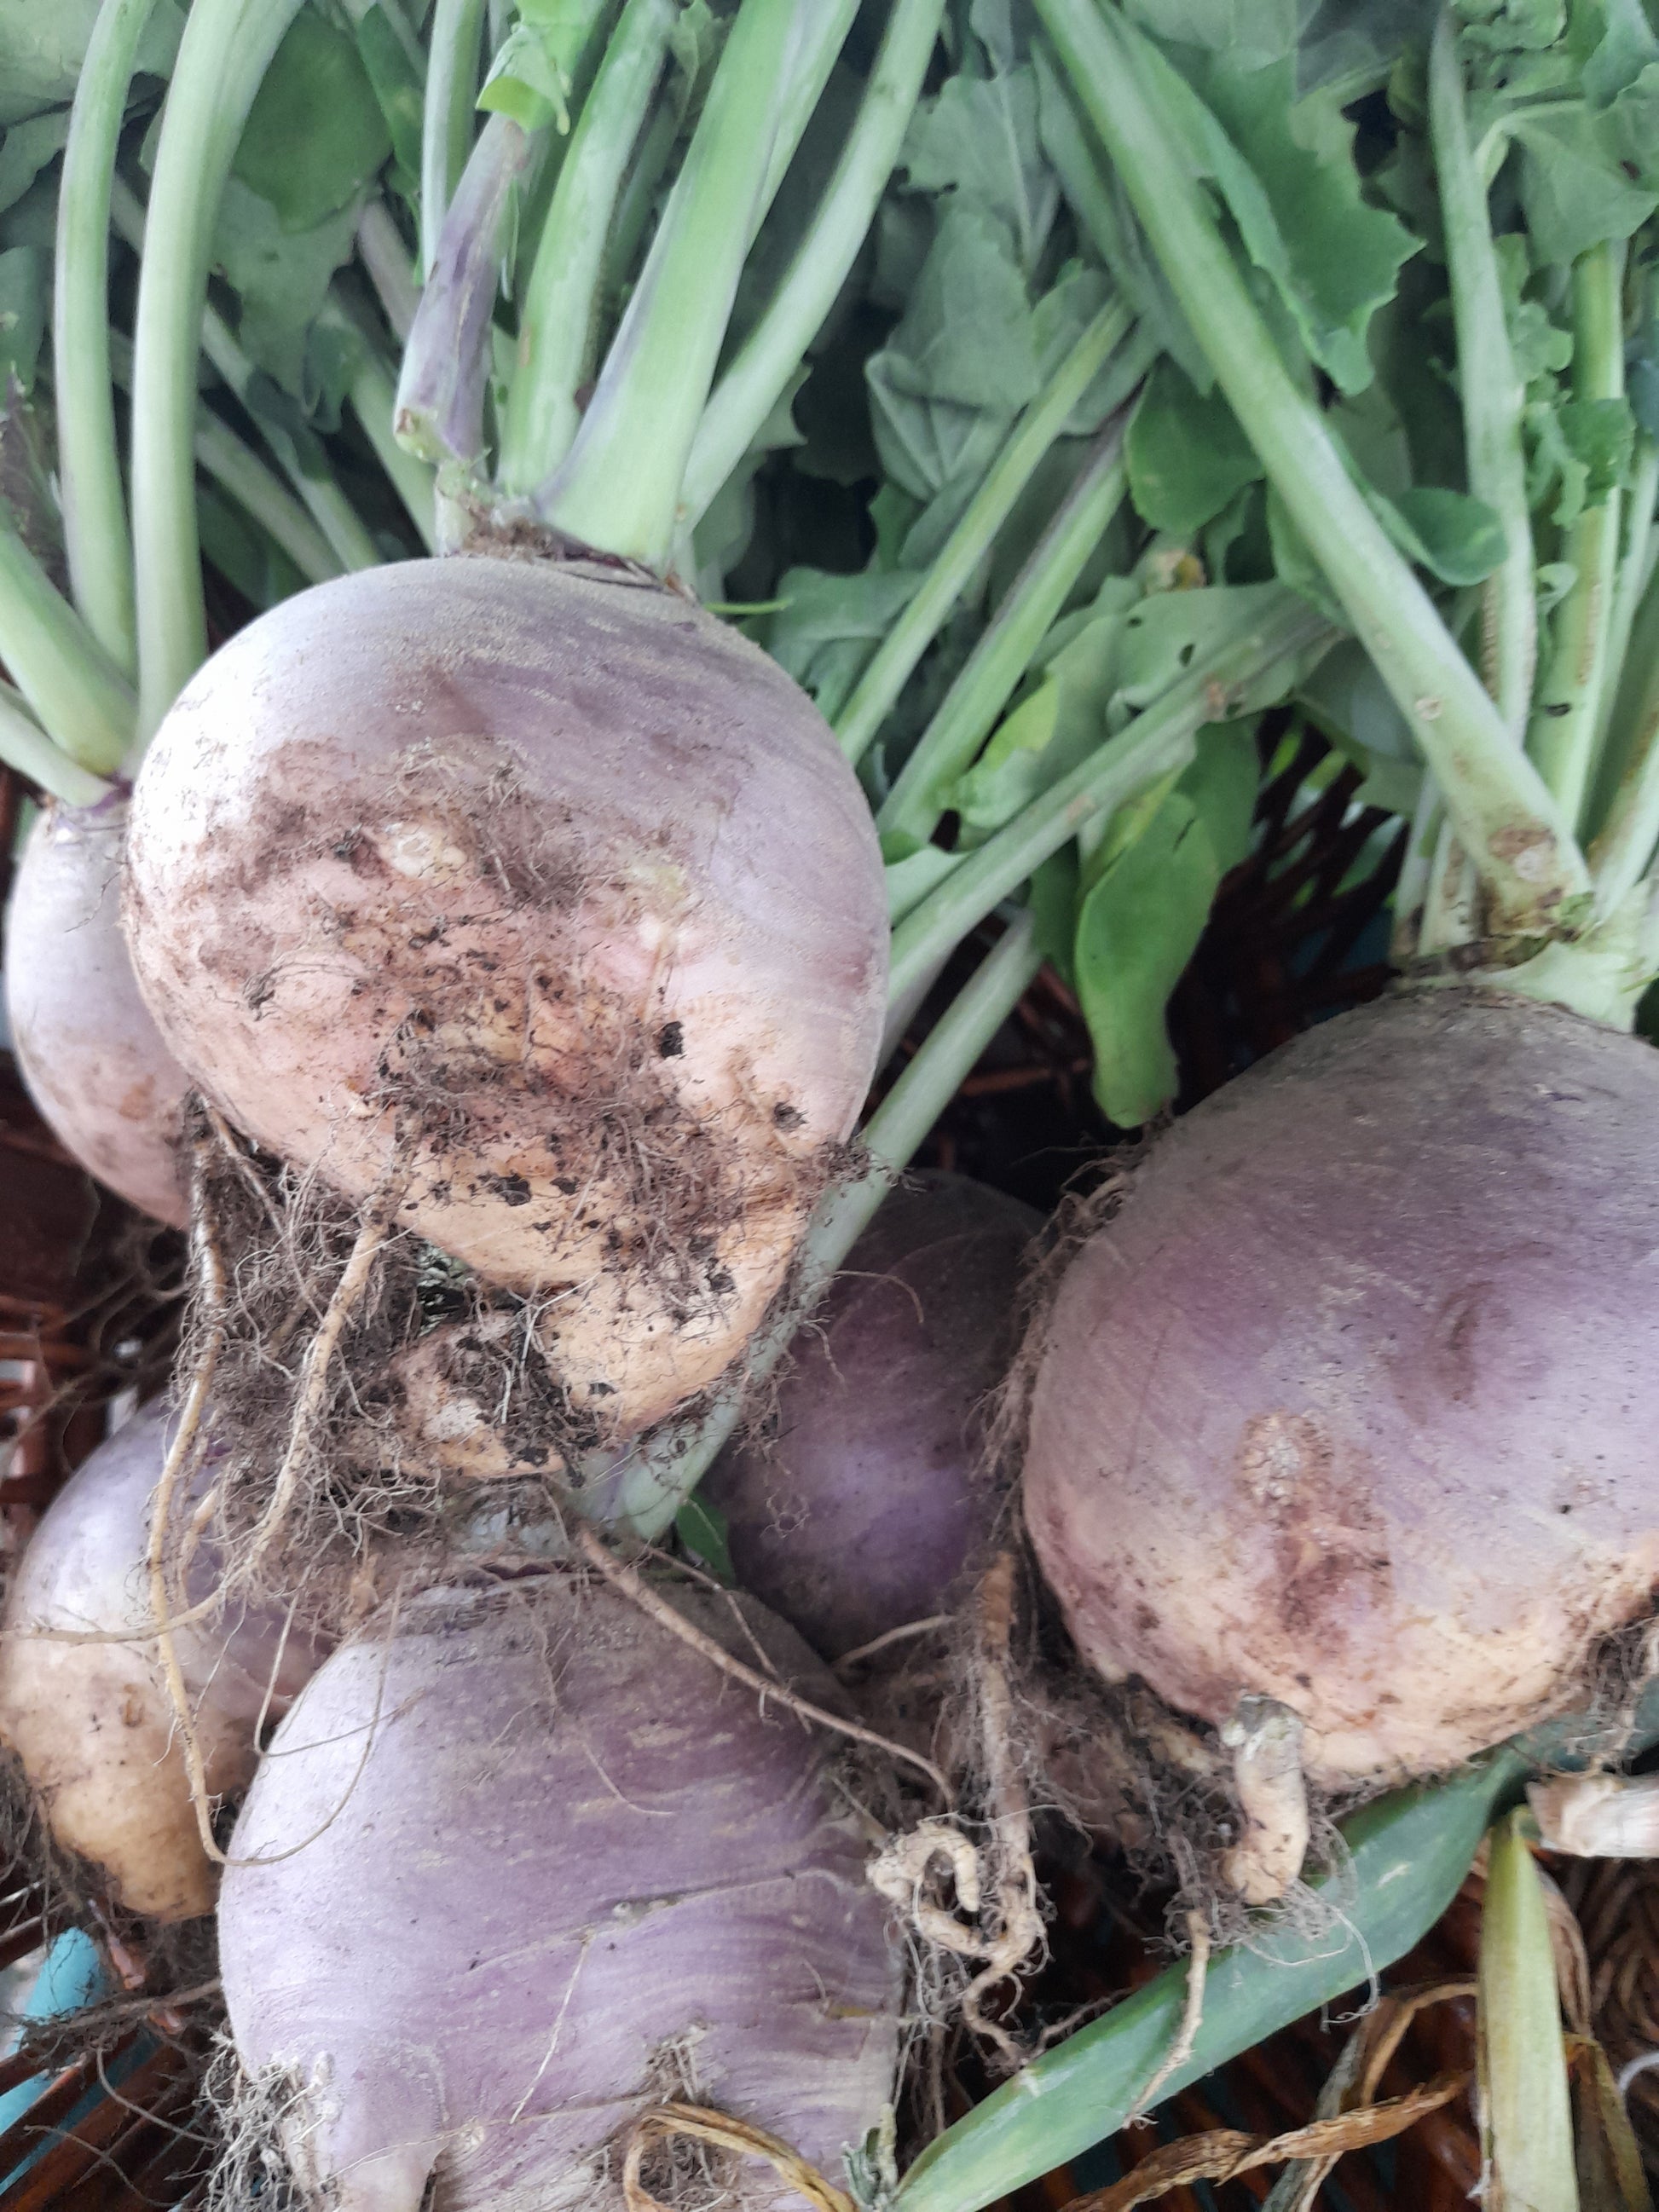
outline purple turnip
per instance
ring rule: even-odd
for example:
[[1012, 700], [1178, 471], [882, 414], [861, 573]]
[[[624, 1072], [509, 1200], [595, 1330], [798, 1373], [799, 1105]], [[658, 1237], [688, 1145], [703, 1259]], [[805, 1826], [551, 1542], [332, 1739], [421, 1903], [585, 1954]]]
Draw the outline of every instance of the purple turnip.
[[783, 1278], [805, 1215], [850, 1131], [873, 1068], [882, 1016], [886, 939], [879, 853], [862, 793], [813, 705], [757, 648], [683, 598], [620, 569], [467, 556], [368, 571], [304, 593], [258, 619], [188, 684], [148, 753], [134, 797], [127, 921], [137, 976], [163, 1035], [194, 1079], [244, 1130], [358, 1200], [387, 1190], [399, 1220], [492, 1282], [537, 1301], [539, 1342], [572, 1400], [620, 1437], [653, 1421], [718, 1376], [740, 1350]]
[[180, 1114], [189, 1080], [166, 1048], [138, 991], [120, 927], [120, 868], [128, 813], [125, 798], [114, 794], [88, 808], [50, 803], [30, 834], [15, 884], [6, 923], [5, 984], [8, 1014], [18, 1062], [36, 1104], [59, 1139], [90, 1172], [134, 1205], [161, 1220], [182, 1227], [188, 1211], [179, 1170]]
[[[8, 1594], [0, 1644], [0, 1738], [18, 1758], [58, 1844], [97, 1868], [114, 1901], [161, 1922], [191, 1917], [211, 1909], [217, 1872], [201, 1844], [176, 1717], [157, 1656], [146, 1567], [150, 1505], [174, 1425], [159, 1401], [132, 1417], [78, 1469], [42, 1517]], [[255, 1766], [261, 1718], [280, 1716], [322, 1656], [309, 1635], [289, 1628], [285, 1614], [229, 1599], [222, 1613], [179, 1629], [173, 1640], [210, 1789], [216, 1796], [240, 1791]], [[210, 1540], [198, 1547], [186, 1590], [192, 1606], [216, 1585], [220, 1562]]]
[[775, 1419], [767, 1436], [734, 1443], [711, 1470], [703, 1491], [726, 1518], [732, 1561], [742, 1584], [793, 1623], [826, 1658], [836, 1659], [898, 1627], [939, 1613], [989, 1528], [997, 1501], [983, 1470], [982, 1403], [999, 1382], [1014, 1346], [1014, 1311], [1021, 1262], [1039, 1218], [1016, 1200], [962, 1177], [941, 1175], [890, 1195], [855, 1247], [777, 1392]]
[[1304, 1769], [1328, 1786], [1440, 1771], [1578, 1698], [1597, 1640], [1647, 1610], [1659, 1570], [1659, 1498], [1652, 1468], [1659, 1354], [1659, 1059], [1647, 1044], [1553, 1006], [1445, 988], [1396, 997], [1316, 1028], [1200, 1106], [1156, 1146], [1115, 1218], [1094, 1232], [1071, 1262], [1045, 1325], [1023, 1480], [1035, 1548], [1084, 1653], [1109, 1680], [1139, 1675], [1174, 1707], [1243, 1736], [1276, 1705], [1302, 1722]]
[[[226, 1999], [237, 2051], [250, 2077], [288, 2084], [285, 2142], [305, 2201], [341, 2212], [416, 2212], [419, 2206], [621, 2205], [620, 2143], [641, 2109], [666, 2095], [716, 2106], [772, 2132], [828, 2174], [880, 2118], [894, 2085], [900, 1966], [880, 1900], [867, 1886], [859, 1817], [829, 1778], [835, 1747], [780, 1705], [769, 1705], [609, 1589], [574, 1587], [561, 1577], [492, 1589], [434, 1590], [386, 1613], [328, 1660], [279, 1728], [236, 1827], [218, 1916]], [[755, 1663], [750, 1636], [808, 1698], [837, 1697], [796, 1637], [750, 1601], [676, 1594], [684, 1616]], [[744, 2168], [766, 2203], [781, 2195], [769, 2171]]]

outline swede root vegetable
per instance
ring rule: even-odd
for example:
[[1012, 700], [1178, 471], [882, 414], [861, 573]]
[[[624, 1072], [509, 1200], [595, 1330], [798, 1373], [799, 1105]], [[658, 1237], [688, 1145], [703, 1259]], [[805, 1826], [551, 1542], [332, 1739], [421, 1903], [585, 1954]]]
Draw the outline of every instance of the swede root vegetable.
[[164, 1036], [231, 1120], [356, 1199], [395, 1183], [398, 1219], [495, 1283], [542, 1301], [541, 1340], [574, 1400], [626, 1435], [717, 1376], [758, 1322], [874, 1069], [886, 956], [880, 864], [867, 807], [814, 708], [765, 656], [688, 602], [628, 574], [467, 556], [369, 572], [303, 594], [254, 623], [190, 684], [148, 753], [133, 800], [128, 927], [139, 978]]
[[[879, 2119], [895, 2077], [899, 1967], [881, 1902], [862, 1879], [866, 1851], [855, 1816], [827, 1778], [830, 1747], [779, 1705], [769, 1708], [608, 1589], [574, 1589], [562, 1577], [496, 1589], [436, 1589], [388, 1613], [333, 1655], [280, 1728], [238, 1822], [218, 1916], [227, 2006], [243, 2069], [290, 2085], [286, 2142], [306, 2201], [349, 2212], [413, 2212], [425, 2203], [620, 2203], [620, 2140], [644, 2107], [668, 2095], [718, 2106], [770, 2130], [827, 2174]], [[810, 1698], [837, 1696], [795, 1637], [752, 1602], [690, 1595], [673, 1601], [696, 1624], [754, 1663], [749, 1633]]]
[[50, 805], [30, 832], [6, 921], [5, 988], [14, 1046], [31, 1094], [56, 1135], [89, 1171], [143, 1211], [182, 1227], [188, 1210], [179, 1165], [180, 1114], [189, 1080], [165, 1047], [139, 994], [120, 928], [120, 868], [127, 814], [125, 799], [114, 793], [92, 807]]
[[1024, 1496], [1034, 1545], [1084, 1654], [1109, 1679], [1138, 1674], [1176, 1708], [1224, 1724], [1243, 1694], [1273, 1698], [1303, 1720], [1308, 1775], [1328, 1784], [1440, 1771], [1580, 1697], [1595, 1640], [1646, 1610], [1659, 1568], [1650, 1376], [1659, 1370], [1659, 1304], [1650, 1260], [1659, 1210], [1659, 1060], [1649, 1046], [1558, 1009], [1471, 994], [1429, 992], [1342, 1017], [1287, 1047], [1180, 1121], [1138, 1176], [1120, 1212], [1082, 1246], [1057, 1292], [1035, 1382]]
[[[0, 1738], [18, 1757], [58, 1844], [93, 1864], [120, 1906], [162, 1922], [189, 1918], [211, 1910], [218, 1871], [202, 1848], [175, 1713], [157, 1656], [145, 1568], [149, 1509], [173, 1424], [160, 1402], [137, 1413], [78, 1469], [43, 1516], [9, 1592], [0, 1642]], [[280, 1715], [322, 1656], [310, 1636], [290, 1629], [282, 1611], [263, 1610], [233, 1598], [222, 1614], [179, 1630], [173, 1640], [211, 1792], [234, 1796], [246, 1784], [257, 1760], [261, 1720]], [[187, 1589], [193, 1604], [216, 1585], [219, 1565], [210, 1540], [198, 1549]]]
[[979, 1413], [1013, 1351], [1012, 1316], [1021, 1258], [1039, 1218], [1017, 1201], [962, 1177], [940, 1175], [889, 1196], [857, 1244], [777, 1391], [775, 1418], [766, 1437], [734, 1443], [710, 1471], [703, 1492], [726, 1518], [732, 1561], [741, 1583], [787, 1619], [826, 1657], [834, 1660], [896, 1628], [939, 1613], [972, 1554], [988, 1537], [996, 1498], [983, 1474]]

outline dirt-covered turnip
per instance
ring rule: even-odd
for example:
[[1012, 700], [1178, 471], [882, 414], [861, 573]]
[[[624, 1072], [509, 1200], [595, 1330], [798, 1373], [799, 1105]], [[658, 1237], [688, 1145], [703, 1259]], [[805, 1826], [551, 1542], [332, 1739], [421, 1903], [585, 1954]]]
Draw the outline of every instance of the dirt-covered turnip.
[[[218, 1870], [203, 1850], [174, 1711], [158, 1657], [146, 1566], [151, 1503], [173, 1425], [161, 1401], [134, 1415], [80, 1468], [44, 1515], [9, 1590], [0, 1642], [0, 1739], [18, 1758], [58, 1844], [94, 1866], [120, 1906], [163, 1922], [191, 1917], [211, 1909]], [[232, 1596], [221, 1613], [179, 1628], [173, 1639], [210, 1789], [216, 1796], [238, 1793], [254, 1771], [261, 1718], [279, 1716], [322, 1657], [313, 1639], [289, 1626], [285, 1610], [259, 1607]], [[199, 1547], [187, 1587], [192, 1605], [214, 1587], [222, 1566], [210, 1540]]]
[[766, 1431], [731, 1445], [705, 1480], [704, 1492], [724, 1516], [738, 1578], [833, 1660], [902, 1626], [939, 1613], [990, 1527], [997, 1498], [986, 1474], [981, 1413], [1014, 1348], [1014, 1315], [1022, 1260], [1040, 1218], [1014, 1200], [963, 1177], [939, 1174], [890, 1195], [854, 1249], [811, 1328], [802, 1334]]
[[162, 1221], [182, 1226], [188, 1211], [179, 1164], [180, 1114], [189, 1080], [167, 1048], [138, 991], [120, 927], [121, 859], [129, 811], [124, 796], [113, 794], [89, 808], [50, 803], [29, 834], [6, 919], [5, 981], [7, 1012], [18, 1062], [37, 1106], [60, 1140], [88, 1170], [131, 1203]]
[[1045, 1326], [1024, 1471], [1024, 1510], [1038, 1556], [1085, 1655], [1109, 1678], [1139, 1675], [1176, 1709], [1224, 1724], [1245, 1698], [1267, 1697], [1301, 1717], [1305, 1770], [1328, 1784], [1442, 1770], [1579, 1696], [1597, 1640], [1646, 1610], [1659, 1570], [1659, 1492], [1652, 1473], [1659, 1350], [1659, 1058], [1647, 1044], [1553, 1007], [1459, 990], [1405, 994], [1327, 1024], [1281, 1050], [1178, 1122], [1070, 1265]]
[[[305, 2202], [338, 2212], [416, 2212], [420, 2206], [622, 2205], [620, 2142], [641, 2109], [666, 2095], [720, 2107], [772, 2132], [832, 2178], [893, 2094], [900, 1977], [882, 1903], [863, 1878], [867, 1853], [857, 1817], [829, 1775], [841, 1749], [777, 1703], [769, 1705], [620, 1596], [552, 1577], [495, 1589], [441, 1589], [383, 1613], [325, 1664], [279, 1729], [237, 1824], [220, 1907], [221, 1955], [232, 2033], [246, 2073], [289, 2094], [284, 2139]], [[687, 1619], [756, 1664], [750, 1635], [809, 1698], [835, 1701], [837, 1692], [793, 1633], [753, 1603], [694, 1594], [674, 1595]], [[739, 2168], [736, 2201], [771, 2203], [784, 2195], [769, 2168]]]
[[867, 806], [816, 708], [764, 654], [693, 604], [625, 570], [476, 556], [389, 566], [307, 592], [257, 620], [203, 668], [164, 721], [138, 779], [130, 848], [128, 926], [137, 975], [165, 1037], [204, 1090], [253, 1137], [357, 1199], [390, 1185], [399, 1219], [489, 1280], [537, 1300], [540, 1342], [573, 1400], [621, 1435], [654, 1419], [717, 1376], [741, 1347], [784, 1276], [799, 1229], [861, 1103], [878, 1049], [886, 955], [881, 866]]

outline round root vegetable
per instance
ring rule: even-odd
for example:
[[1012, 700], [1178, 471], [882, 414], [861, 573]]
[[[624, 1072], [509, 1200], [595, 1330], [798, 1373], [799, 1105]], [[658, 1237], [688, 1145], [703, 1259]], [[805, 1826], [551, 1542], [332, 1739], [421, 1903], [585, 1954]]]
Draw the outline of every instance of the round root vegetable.
[[[866, 1883], [860, 1830], [827, 1771], [834, 1748], [779, 1704], [768, 1705], [617, 1595], [551, 1578], [495, 1590], [433, 1590], [337, 1650], [283, 1723], [246, 1800], [218, 1914], [224, 1987], [235, 2048], [253, 2081], [287, 2084], [284, 2141], [306, 2201], [343, 2212], [622, 2203], [620, 2142], [642, 2108], [667, 2096], [716, 2106], [771, 2131], [827, 2174], [878, 2120], [893, 2091], [900, 1966], [881, 1902]], [[746, 1629], [809, 1698], [837, 1695], [793, 1633], [750, 1602], [675, 1594], [684, 1616], [755, 1662]], [[768, 2168], [744, 2166], [734, 2177], [739, 2203], [790, 2202]]]
[[[177, 1921], [210, 1911], [218, 1873], [201, 1844], [176, 1717], [158, 1657], [145, 1565], [152, 1495], [163, 1465], [173, 1424], [160, 1403], [139, 1412], [84, 1462], [47, 1510], [24, 1555], [8, 1595], [0, 1643], [0, 1738], [18, 1757], [58, 1843], [99, 1869], [118, 1905], [159, 1921]], [[230, 1601], [223, 1615], [179, 1629], [173, 1639], [210, 1790], [216, 1796], [240, 1792], [253, 1772], [262, 1717], [281, 1714], [322, 1656], [307, 1635], [287, 1632], [286, 1616]], [[221, 1562], [206, 1542], [197, 1552], [187, 1594], [194, 1604], [214, 1586]], [[123, 1640], [73, 1640], [89, 1632]]]
[[1117, 1214], [1079, 1250], [1056, 1295], [1035, 1379], [1024, 1496], [1033, 1543], [1083, 1652], [1109, 1679], [1136, 1674], [1184, 1712], [1225, 1725], [1246, 1697], [1274, 1701], [1300, 1723], [1305, 1771], [1326, 1784], [1443, 1769], [1576, 1698], [1596, 1640], [1646, 1610], [1659, 1569], [1659, 1498], [1652, 1464], [1659, 1391], [1659, 1057], [1647, 1045], [1557, 1009], [1520, 1000], [1431, 991], [1341, 1017], [1290, 1045], [1194, 1111], [1156, 1148]]
[[889, 1196], [852, 1253], [778, 1390], [774, 1434], [730, 1446], [707, 1477], [703, 1492], [726, 1517], [732, 1558], [740, 1582], [795, 1626], [825, 1657], [836, 1659], [896, 1628], [939, 1613], [988, 1531], [997, 1500], [981, 1470], [981, 1405], [1000, 1379], [1013, 1349], [1013, 1313], [1023, 1256], [1039, 1218], [1017, 1201], [962, 1177], [941, 1175]]
[[189, 1080], [167, 1050], [138, 991], [120, 927], [120, 868], [129, 810], [125, 798], [113, 794], [89, 809], [49, 804], [30, 833], [15, 884], [6, 923], [5, 983], [8, 1015], [18, 1061], [35, 1103], [59, 1139], [90, 1172], [143, 1212], [181, 1227], [189, 1212], [179, 1170], [180, 1116]]
[[764, 654], [693, 605], [627, 572], [475, 556], [370, 570], [304, 593], [262, 617], [215, 656], [182, 693], [148, 755], [134, 799], [127, 921], [138, 977], [166, 1038], [206, 1092], [258, 1141], [358, 1200], [389, 1190], [398, 1218], [487, 1279], [538, 1301], [539, 1341], [572, 1400], [621, 1436], [655, 1420], [731, 1363], [782, 1280], [805, 1216], [854, 1121], [873, 1068], [882, 1015], [886, 934], [880, 857], [862, 793], [814, 707]]

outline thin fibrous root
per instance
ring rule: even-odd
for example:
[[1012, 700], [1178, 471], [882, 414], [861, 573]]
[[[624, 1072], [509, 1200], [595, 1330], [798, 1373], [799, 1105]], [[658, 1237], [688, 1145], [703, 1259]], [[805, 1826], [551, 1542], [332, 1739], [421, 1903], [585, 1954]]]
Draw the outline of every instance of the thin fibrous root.
[[204, 1332], [177, 1427], [154, 1497], [147, 1556], [149, 1590], [163, 1674], [179, 1731], [200, 1840], [209, 1859], [222, 1862], [222, 1855], [212, 1833], [213, 1802], [174, 1641], [180, 1618], [167, 1579], [167, 1539], [175, 1495], [193, 1479], [207, 1440], [203, 1423], [216, 1366], [226, 1340], [227, 1270], [209, 1210], [207, 1157], [213, 1146], [208, 1137], [198, 1137], [192, 1146], [191, 1240], [205, 1318]]
[[[959, 2002], [970, 2031], [993, 2048], [1009, 2071], [1017, 2070], [1030, 2055], [982, 2009], [987, 1995], [1041, 1953], [1047, 1938], [1031, 1850], [1029, 1802], [1013, 1747], [1013, 1706], [1010, 1680], [1015, 1565], [1012, 1553], [1000, 1555], [981, 1580], [979, 1595], [980, 1638], [977, 1688], [988, 1824], [987, 1843], [977, 1848], [952, 1819], [928, 1819], [889, 1843], [866, 1872], [872, 1886], [901, 1909], [918, 1936], [939, 1949], [974, 1963], [975, 1970]], [[928, 1893], [936, 1871], [945, 1875], [955, 1892], [955, 1911], [939, 1904]]]
[[988, 1849], [994, 1863], [994, 1899], [999, 1927], [980, 1970], [963, 1994], [961, 2010], [971, 2031], [994, 2045], [1011, 2071], [1024, 2063], [1025, 2055], [1002, 2027], [983, 2017], [984, 1996], [1042, 1952], [1047, 1939], [1032, 1853], [1028, 1795], [1013, 1748], [1013, 1703], [1010, 1679], [1016, 1562], [1012, 1553], [1002, 1553], [985, 1573], [979, 1591], [981, 1649], [978, 1686], [981, 1745], [990, 1824]]
[[769, 2164], [790, 2190], [804, 2197], [820, 2212], [854, 2212], [854, 2200], [781, 2139], [748, 2123], [714, 2109], [678, 2102], [651, 2106], [639, 2116], [629, 2136], [623, 2169], [623, 2189], [628, 2212], [668, 2212], [644, 2187], [640, 2176], [645, 2154], [654, 2143], [682, 2137], [744, 2156], [758, 2157]]
[[687, 1620], [649, 1587], [641, 1576], [611, 1553], [593, 1528], [580, 1523], [573, 1532], [576, 1547], [600, 1577], [642, 1611], [721, 1670], [765, 1698], [778, 1701], [805, 1721], [873, 1747], [888, 1757], [907, 1762], [925, 1774], [948, 1805], [951, 1801], [951, 1792], [943, 1771], [923, 1756], [804, 1698], [776, 1678], [751, 1668]]
[[1301, 1754], [1303, 1722], [1291, 1709], [1270, 1698], [1248, 1694], [1240, 1697], [1233, 1715], [1219, 1731], [1222, 1745], [1233, 1753], [1233, 1779], [1243, 1824], [1241, 1834], [1222, 1861], [1222, 1878], [1248, 1905], [1266, 1905], [1282, 1898], [1298, 1875], [1310, 1844], [1311, 1824]]
[[1190, 1948], [1187, 1990], [1182, 2018], [1169, 2049], [1135, 2098], [1125, 2121], [1127, 2125], [1141, 2120], [1149, 2113], [1161, 2089], [1190, 2058], [1202, 2020], [1211, 1942], [1208, 1923], [1202, 1912], [1194, 1911], [1186, 1915]]

